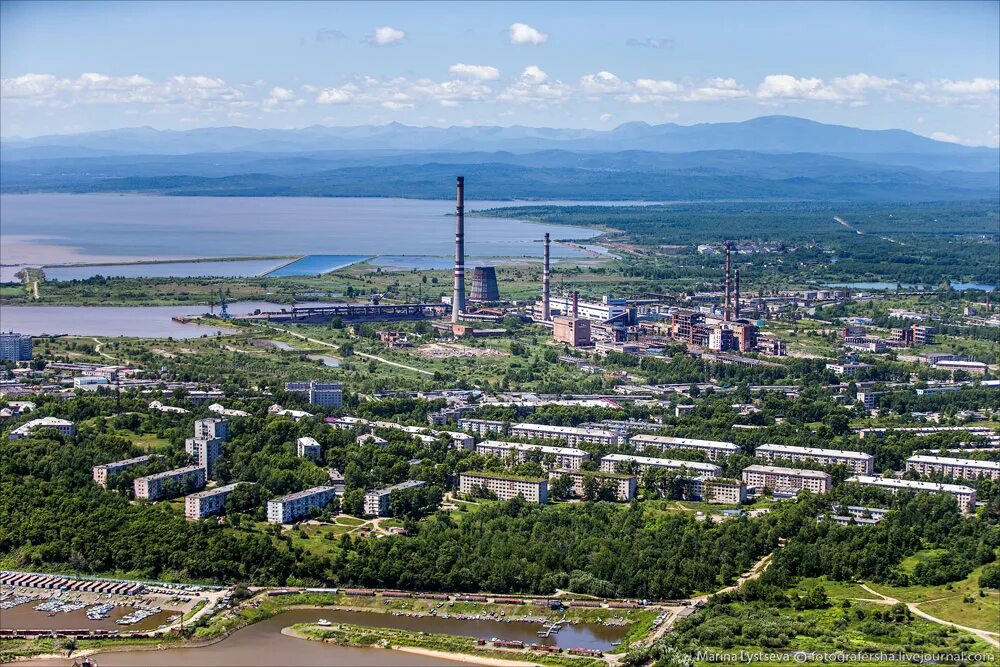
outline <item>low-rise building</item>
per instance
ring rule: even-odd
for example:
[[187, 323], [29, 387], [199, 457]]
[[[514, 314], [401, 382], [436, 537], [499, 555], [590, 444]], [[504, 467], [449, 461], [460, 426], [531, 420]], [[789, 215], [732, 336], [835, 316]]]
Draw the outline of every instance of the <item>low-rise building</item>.
[[525, 501], [540, 504], [546, 504], [548, 499], [548, 484], [547, 480], [540, 478], [521, 477], [502, 473], [482, 472], [466, 472], [460, 474], [459, 490], [463, 495], [472, 494], [479, 489], [483, 489], [492, 493], [500, 500], [507, 500], [522, 496]]
[[528, 439], [561, 440], [570, 446], [587, 443], [609, 445], [615, 446], [624, 444], [626, 436], [622, 433], [609, 430], [550, 425], [544, 424], [520, 423], [511, 426], [510, 432], [511, 436]]
[[723, 478], [714, 478], [704, 480], [703, 486], [702, 499], [710, 503], [725, 504], [741, 504], [747, 501], [747, 486], [739, 480]]
[[51, 429], [58, 431], [61, 435], [69, 437], [75, 435], [76, 431], [75, 423], [71, 421], [54, 417], [49, 416], [31, 420], [12, 430], [8, 436], [10, 440], [15, 440], [29, 437], [34, 430]]
[[95, 466], [92, 469], [92, 476], [95, 482], [101, 487], [106, 488], [112, 479], [123, 471], [133, 467], [144, 465], [156, 458], [161, 458], [157, 455], [146, 455]]
[[968, 373], [979, 375], [985, 375], [988, 370], [987, 364], [981, 362], [975, 361], [947, 360], [949, 361], [939, 361], [934, 364], [934, 368], [939, 370], [956, 371], [962, 371]]
[[134, 491], [136, 499], [145, 499], [153, 501], [189, 493], [190, 491], [203, 488], [206, 482], [206, 470], [203, 466], [192, 465], [134, 479]]
[[757, 489], [769, 489], [773, 491], [793, 491], [806, 490], [819, 494], [828, 492], [832, 486], [832, 478], [830, 474], [821, 471], [764, 465], [752, 465], [745, 468], [742, 472], [742, 478], [747, 487]]
[[604, 471], [598, 472], [584, 471], [573, 469], [556, 469], [549, 472], [549, 480], [563, 476], [568, 476], [573, 482], [572, 490], [575, 496], [582, 497], [586, 494], [585, 486], [591, 480], [600, 485], [613, 485], [615, 490], [615, 498], [622, 502], [629, 502], [635, 498], [637, 490], [637, 480], [635, 476], [618, 474]]
[[634, 446], [636, 450], [641, 452], [651, 448], [656, 448], [664, 451], [668, 450], [687, 449], [704, 452], [711, 461], [740, 452], [740, 448], [734, 443], [667, 436], [640, 434], [631, 437], [628, 442]]
[[301, 437], [297, 439], [297, 456], [300, 458], [305, 458], [309, 460], [316, 461], [320, 460], [321, 456], [321, 444], [312, 437]]
[[871, 486], [886, 489], [896, 494], [900, 491], [907, 491], [931, 493], [947, 493], [956, 497], [960, 510], [966, 513], [974, 511], [976, 500], [976, 491], [970, 487], [962, 485], [948, 484], [873, 476], [857, 475], [847, 479], [847, 483], [857, 483], [863, 486]]
[[185, 497], [185, 517], [192, 520], [201, 519], [217, 514], [223, 510], [229, 494], [243, 482], [234, 483], [199, 492]]
[[925, 455], [914, 455], [907, 459], [906, 466], [906, 471], [914, 471], [923, 476], [938, 474], [955, 478], [978, 479], [986, 478], [994, 480], [1000, 480], [1000, 462]]
[[475, 438], [467, 433], [445, 431], [439, 433], [445, 433], [451, 440], [453, 448], [469, 451], [473, 450], [475, 445]]
[[608, 454], [601, 459], [601, 469], [605, 472], [615, 472], [622, 467], [634, 467], [637, 475], [641, 476], [651, 468], [657, 467], [679, 472], [685, 476], [708, 478], [718, 477], [722, 469], [718, 465], [702, 462], [657, 458], [627, 454]]
[[73, 379], [74, 390], [90, 391], [91, 392], [96, 391], [100, 388], [106, 388], [110, 387], [110, 382], [107, 377], [95, 376], [78, 376]]
[[385, 516], [389, 514], [389, 507], [392, 494], [398, 491], [426, 486], [426, 481], [416, 480], [409, 480], [392, 486], [381, 489], [369, 491], [364, 496], [364, 512], [366, 516]]
[[509, 431], [510, 425], [508, 422], [464, 417], [459, 420], [458, 425], [460, 430], [474, 433], [481, 437], [487, 437], [490, 435], [506, 435]]
[[312, 514], [322, 509], [332, 501], [336, 495], [334, 486], [318, 486], [270, 500], [267, 504], [267, 522], [279, 524], [290, 523], [308, 515]]
[[285, 382], [285, 392], [299, 394], [306, 398], [310, 404], [330, 408], [339, 408], [342, 404], [342, 384], [338, 382], [323, 382], [310, 381], [306, 382]]
[[756, 456], [770, 460], [811, 461], [825, 465], [844, 465], [853, 472], [860, 474], [872, 473], [874, 466], [874, 456], [862, 452], [804, 447], [775, 444], [766, 444], [758, 447], [755, 452]]
[[330, 480], [330, 484], [338, 495], [342, 495], [346, 489], [345, 479], [342, 473], [338, 469], [330, 468], [326, 470]]
[[539, 452], [543, 458], [543, 462], [548, 456], [553, 458], [553, 467], [577, 470], [583, 462], [590, 460], [589, 454], [581, 449], [564, 447], [542, 446], [523, 443], [505, 442], [488, 440], [475, 444], [475, 450], [478, 454], [489, 456], [511, 457], [518, 463], [526, 461], [531, 452]]

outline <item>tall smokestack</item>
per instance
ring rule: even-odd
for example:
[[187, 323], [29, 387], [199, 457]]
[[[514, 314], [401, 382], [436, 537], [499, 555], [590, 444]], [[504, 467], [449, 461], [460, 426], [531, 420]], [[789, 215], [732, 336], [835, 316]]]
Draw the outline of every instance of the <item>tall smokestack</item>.
[[725, 271], [724, 294], [724, 321], [730, 321], [730, 272], [731, 268], [730, 245], [728, 241], [725, 244]]
[[574, 290], [572, 294], [572, 317], [577, 319], [578, 315], [578, 302], [579, 292]]
[[739, 320], [741, 315], [740, 310], [740, 271], [738, 267], [735, 271], [734, 300], [734, 319]]
[[455, 265], [454, 270], [454, 286], [452, 302], [452, 323], [459, 322], [460, 315], [465, 309], [465, 296], [464, 245], [464, 177], [460, 176], [457, 179], [456, 229]]
[[542, 317], [543, 321], [548, 321], [551, 319], [550, 306], [550, 234], [545, 232], [544, 239], [543, 271], [542, 294]]

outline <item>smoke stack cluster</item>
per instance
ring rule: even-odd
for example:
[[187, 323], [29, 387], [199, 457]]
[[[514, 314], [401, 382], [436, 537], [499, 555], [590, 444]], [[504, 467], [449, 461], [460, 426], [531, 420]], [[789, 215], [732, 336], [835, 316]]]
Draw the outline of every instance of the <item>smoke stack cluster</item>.
[[730, 300], [730, 292], [731, 255], [730, 244], [727, 240], [725, 244], [725, 273], [724, 296], [724, 321], [730, 321], [730, 309], [731, 305]]
[[578, 315], [578, 302], [579, 292], [574, 290], [572, 294], [572, 317], [577, 319]]
[[464, 177], [460, 176], [457, 179], [456, 228], [456, 241], [454, 275], [454, 288], [452, 302], [452, 323], [458, 323], [460, 315], [465, 309], [465, 281], [464, 258]]
[[545, 232], [544, 239], [543, 271], [542, 294], [542, 317], [543, 321], [551, 321], [550, 306], [550, 234]]
[[735, 271], [734, 300], [734, 319], [739, 320], [741, 315], [740, 310], [740, 271], [737, 267]]

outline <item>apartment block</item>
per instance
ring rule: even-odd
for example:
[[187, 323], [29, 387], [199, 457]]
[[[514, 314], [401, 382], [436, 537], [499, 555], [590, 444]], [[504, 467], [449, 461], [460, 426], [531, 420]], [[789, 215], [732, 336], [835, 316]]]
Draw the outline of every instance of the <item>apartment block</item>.
[[457, 424], [460, 430], [474, 433], [481, 437], [487, 437], [491, 435], [505, 435], [509, 432], [510, 426], [509, 422], [470, 418], [461, 418]]
[[339, 408], [342, 404], [342, 384], [337, 382], [329, 382], [325, 383], [312, 381], [306, 382], [285, 382], [285, 392], [299, 394], [306, 398], [310, 404], [330, 408]]
[[185, 497], [185, 517], [192, 520], [201, 519], [220, 513], [224, 509], [227, 498], [232, 491], [244, 482], [234, 483], [199, 492]]
[[530, 453], [536, 451], [541, 453], [543, 457], [554, 457], [553, 467], [578, 470], [583, 462], [590, 460], [589, 454], [581, 449], [549, 446], [543, 446], [521, 443], [494, 441], [489, 440], [475, 444], [475, 450], [478, 454], [488, 456], [513, 457], [518, 463], [526, 461]]
[[23, 334], [11, 332], [0, 332], [0, 361], [27, 361], [32, 359], [33, 355], [33, 341], [31, 336]]
[[385, 516], [389, 514], [389, 507], [392, 494], [398, 491], [426, 486], [426, 481], [414, 480], [410, 480], [388, 487], [381, 489], [367, 492], [364, 497], [364, 512], [366, 516]]
[[214, 463], [222, 455], [222, 447], [223, 441], [219, 439], [189, 438], [185, 440], [185, 450], [197, 461], [198, 465], [204, 468], [208, 478], [214, 478]]
[[50, 416], [31, 420], [12, 430], [7, 437], [11, 440], [23, 439], [29, 437], [34, 430], [49, 429], [54, 429], [64, 436], [70, 437], [76, 434], [76, 430], [74, 422]]
[[319, 461], [321, 457], [321, 444], [312, 437], [300, 437], [297, 441], [297, 457], [304, 458], [314, 461]]
[[657, 467], [675, 471], [679, 471], [688, 476], [708, 478], [718, 477], [722, 470], [720, 466], [713, 464], [701, 462], [656, 458], [627, 454], [608, 454], [601, 459], [601, 469], [605, 472], [616, 472], [616, 468], [621, 464], [635, 463], [636, 473], [641, 476], [650, 468]]
[[227, 420], [222, 418], [208, 418], [195, 421], [194, 426], [194, 437], [207, 440], [212, 439], [217, 439], [223, 441], [227, 441], [229, 437], [229, 425]]
[[191, 490], [203, 488], [206, 482], [206, 470], [203, 466], [193, 465], [134, 479], [134, 492], [137, 499], [159, 500], [166, 497], [166, 492], [171, 491], [171, 498]]
[[624, 444], [626, 436], [609, 430], [525, 423], [511, 425], [510, 436], [531, 439], [560, 440], [571, 446], [587, 443], [591, 444], [618, 445]]
[[772, 466], [764, 465], [750, 465], [742, 471], [742, 478], [747, 487], [758, 489], [766, 488], [775, 491], [793, 491], [806, 490], [819, 494], [828, 492], [832, 486], [832, 478], [830, 474], [820, 471]]
[[593, 472], [570, 469], [558, 469], [549, 472], [549, 480], [566, 475], [573, 481], [573, 493], [578, 497], [583, 497], [585, 492], [585, 483], [591, 479], [600, 484], [613, 483], [615, 487], [615, 498], [621, 502], [629, 502], [635, 498], [637, 490], [637, 480], [635, 476], [617, 474], [612, 472]]
[[112, 479], [123, 471], [130, 468], [143, 465], [156, 458], [161, 458], [157, 455], [146, 455], [99, 465], [92, 467], [92, 475], [95, 483], [104, 488], [107, 488], [108, 484]]
[[704, 480], [703, 484], [702, 499], [710, 503], [725, 504], [732, 504], [737, 505], [746, 502], [747, 498], [747, 486], [739, 480], [719, 478]]
[[267, 504], [267, 522], [279, 524], [290, 523], [321, 510], [333, 500], [336, 494], [334, 486], [318, 486], [270, 500]]
[[548, 499], [548, 483], [546, 479], [511, 476], [499, 473], [491, 473], [468, 472], [460, 474], [459, 492], [464, 495], [472, 493], [478, 488], [482, 488], [495, 494], [499, 500], [507, 500], [522, 496], [527, 502], [546, 504]]
[[947, 493], [956, 497], [959, 507], [962, 512], [968, 513], [974, 510], [976, 501], [976, 491], [970, 487], [962, 485], [948, 484], [871, 476], [858, 475], [847, 479], [848, 483], [857, 483], [864, 486], [872, 486], [886, 489], [896, 494], [900, 491], [907, 491], [933, 493]]
[[869, 454], [853, 451], [812, 448], [773, 444], [765, 444], [756, 449], [755, 455], [770, 460], [811, 461], [826, 465], [844, 465], [854, 472], [860, 474], [870, 474], [874, 468], [874, 457]]
[[734, 443], [665, 436], [641, 434], [630, 437], [629, 443], [635, 446], [636, 450], [641, 452], [651, 448], [665, 450], [689, 449], [704, 452], [710, 460], [717, 460], [722, 457], [731, 455], [739, 452], [740, 448]]
[[1000, 462], [925, 455], [915, 455], [906, 460], [906, 471], [915, 471], [922, 476], [937, 474], [955, 478], [976, 479], [986, 478], [994, 480], [1000, 480]]

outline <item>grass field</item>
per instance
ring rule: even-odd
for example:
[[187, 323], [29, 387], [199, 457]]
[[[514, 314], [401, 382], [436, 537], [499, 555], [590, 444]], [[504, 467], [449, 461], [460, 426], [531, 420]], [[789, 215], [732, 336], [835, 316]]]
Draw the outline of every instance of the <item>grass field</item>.
[[803, 595], [817, 585], [822, 585], [827, 594], [830, 598], [845, 599], [875, 599], [875, 596], [862, 588], [857, 583], [833, 581], [823, 577], [817, 578], [805, 578], [798, 582], [794, 588], [788, 591]]

